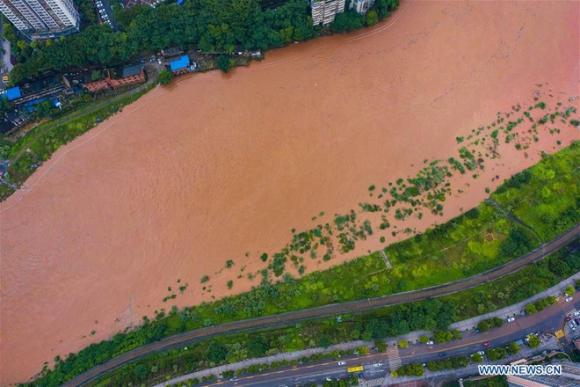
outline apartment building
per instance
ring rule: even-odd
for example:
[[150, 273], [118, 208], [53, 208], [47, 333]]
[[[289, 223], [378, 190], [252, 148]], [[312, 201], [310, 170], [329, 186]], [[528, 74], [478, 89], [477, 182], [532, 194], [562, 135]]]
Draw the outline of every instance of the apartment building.
[[21, 32], [30, 39], [35, 39], [50, 38], [75, 32], [77, 32], [79, 27], [79, 16], [78, 12], [74, 6], [73, 0], [0, 0], [0, 10], [9, 21]]
[[344, 12], [346, 0], [311, 0], [312, 17], [313, 21], [313, 25], [327, 25], [334, 21], [336, 14]]

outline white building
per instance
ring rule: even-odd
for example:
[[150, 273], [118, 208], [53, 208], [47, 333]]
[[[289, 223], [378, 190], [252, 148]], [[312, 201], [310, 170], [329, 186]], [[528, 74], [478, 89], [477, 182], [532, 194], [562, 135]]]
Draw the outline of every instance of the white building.
[[0, 10], [4, 15], [17, 29], [30, 38], [34, 39], [49, 38], [78, 31], [79, 27], [79, 15], [73, 4], [73, 0], [0, 0]]
[[346, 0], [311, 0], [312, 17], [313, 21], [313, 25], [327, 25], [334, 21], [336, 14], [344, 12]]
[[375, 1], [376, 0], [351, 0], [350, 8], [355, 10], [357, 13], [362, 14], [366, 14], [370, 8], [374, 5]]

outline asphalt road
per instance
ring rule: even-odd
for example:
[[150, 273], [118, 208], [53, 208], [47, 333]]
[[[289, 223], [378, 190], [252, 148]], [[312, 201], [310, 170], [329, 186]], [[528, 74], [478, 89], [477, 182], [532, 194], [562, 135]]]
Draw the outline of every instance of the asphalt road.
[[[514, 322], [484, 333], [466, 335], [463, 339], [439, 345], [413, 345], [407, 349], [401, 349], [399, 353], [402, 364], [417, 363], [425, 363], [432, 360], [456, 356], [467, 356], [484, 349], [483, 343], [489, 342], [492, 347], [505, 345], [523, 338], [530, 333], [552, 333], [561, 328], [564, 321], [565, 314], [575, 308], [580, 310], [580, 293], [576, 293], [575, 302], [557, 304], [533, 315], [519, 318]], [[299, 384], [322, 382], [328, 377], [335, 379], [347, 377], [346, 367], [360, 365], [365, 365], [364, 377], [369, 380], [384, 377], [390, 370], [388, 366], [389, 362], [386, 353], [373, 353], [365, 356], [354, 356], [342, 359], [347, 364], [339, 367], [336, 361], [326, 361], [274, 370], [260, 375], [252, 375], [238, 378], [234, 381], [229, 380], [219, 381], [209, 385], [214, 386], [289, 386]]]
[[530, 264], [538, 261], [568, 244], [580, 235], [580, 223], [574, 228], [527, 254], [491, 270], [458, 281], [418, 290], [400, 293], [374, 298], [327, 305], [280, 314], [226, 323], [220, 325], [202, 328], [170, 336], [159, 341], [136, 348], [91, 369], [69, 381], [65, 386], [76, 386], [85, 384], [125, 364], [154, 353], [180, 347], [196, 341], [227, 333], [234, 333], [247, 330], [270, 328], [290, 325], [300, 321], [331, 316], [346, 313], [357, 313], [364, 312], [378, 308], [443, 296], [474, 287], [487, 282], [492, 281], [517, 271]]

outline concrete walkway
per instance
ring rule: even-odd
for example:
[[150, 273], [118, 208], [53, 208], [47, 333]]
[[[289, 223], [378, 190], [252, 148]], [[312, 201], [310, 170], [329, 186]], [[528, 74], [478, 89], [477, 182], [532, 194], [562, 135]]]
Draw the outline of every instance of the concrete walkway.
[[[215, 375], [218, 376], [222, 373], [228, 371], [235, 371], [255, 365], [268, 365], [276, 362], [285, 361], [292, 361], [301, 359], [318, 354], [327, 354], [336, 351], [344, 351], [353, 350], [362, 346], [367, 346], [369, 349], [374, 347], [374, 342], [359, 340], [335, 345], [325, 348], [319, 347], [300, 351], [290, 352], [259, 358], [245, 360], [240, 362], [224, 365], [187, 374], [170, 380], [161, 384], [156, 385], [156, 387], [167, 386], [171, 386], [195, 378], [200, 379], [205, 376]], [[520, 313], [526, 304], [551, 295], [558, 295], [569, 285], [574, 283], [574, 281], [580, 279], [580, 272], [564, 280], [558, 284], [519, 303], [505, 308], [470, 319], [461, 321], [453, 324], [450, 327], [454, 329], [469, 330], [475, 328], [480, 321], [486, 319], [494, 317], [504, 318], [507, 316]], [[410, 342], [416, 342], [421, 335], [431, 336], [432, 332], [423, 330], [411, 332], [407, 334], [389, 338], [385, 340], [390, 346], [396, 346], [399, 340], [404, 339]], [[521, 350], [518, 358], [525, 357], [527, 352], [532, 352], [532, 350]], [[399, 378], [391, 380], [399, 382], [407, 381], [407, 378]], [[552, 346], [555, 344], [550, 341], [543, 346]], [[428, 373], [431, 378], [435, 373]], [[418, 379], [409, 378], [409, 381]]]

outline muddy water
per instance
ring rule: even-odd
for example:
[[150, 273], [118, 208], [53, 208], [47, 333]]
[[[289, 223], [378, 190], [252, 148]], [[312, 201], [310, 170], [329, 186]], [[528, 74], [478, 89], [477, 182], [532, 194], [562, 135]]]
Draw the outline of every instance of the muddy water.
[[[43, 362], [81, 348], [135, 323], [157, 308], [191, 304], [250, 288], [258, 282], [235, 278], [244, 264], [246, 273], [261, 267], [258, 253], [276, 251], [288, 241], [291, 228], [302, 229], [312, 225], [311, 217], [324, 210], [327, 216], [353, 208], [367, 197], [367, 186], [415, 173], [424, 159], [446, 158], [456, 151], [455, 137], [493, 119], [496, 113], [528, 100], [539, 82], [564, 99], [578, 93], [578, 2], [405, 2], [392, 18], [372, 29], [349, 35], [326, 38], [270, 52], [265, 60], [225, 76], [216, 72], [181, 78], [174, 87], [156, 89], [82, 137], [61, 149], [27, 181], [25, 188], [1, 204], [1, 384], [25, 380], [41, 368]], [[479, 182], [454, 198], [441, 221], [479, 203], [492, 175], [506, 176], [535, 162], [539, 150], [555, 151], [556, 136], [537, 143], [526, 159], [522, 152], [510, 152], [490, 168]], [[190, 286], [174, 302], [162, 303], [168, 286], [178, 287], [178, 279]], [[203, 274], [211, 275], [212, 292], [202, 295], [199, 280]], [[558, 137], [565, 145], [579, 134], [570, 129]], [[379, 246], [377, 239], [358, 246], [357, 254]], [[235, 261], [234, 269], [221, 270], [229, 258]], [[354, 254], [333, 259], [330, 265], [352, 258]], [[419, 228], [429, 226], [434, 219], [425, 217]], [[226, 280], [234, 279], [233, 290], [227, 290]], [[311, 262], [310, 271], [323, 266]]]

